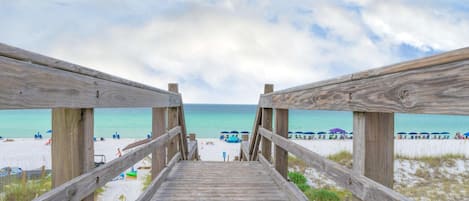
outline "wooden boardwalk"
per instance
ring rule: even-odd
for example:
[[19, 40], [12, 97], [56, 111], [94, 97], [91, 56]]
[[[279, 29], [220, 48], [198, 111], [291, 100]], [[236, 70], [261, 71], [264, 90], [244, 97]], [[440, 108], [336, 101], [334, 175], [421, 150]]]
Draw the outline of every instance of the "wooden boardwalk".
[[240, 201], [251, 200], [267, 200], [271, 201], [278, 200], [289, 200], [286, 193], [277, 185], [266, 169], [259, 161], [239, 162], [214, 162], [192, 161], [180, 161], [174, 167], [166, 179], [151, 200], [154, 201], [168, 201], [173, 200], [177, 201], [188, 200], [236, 200]]

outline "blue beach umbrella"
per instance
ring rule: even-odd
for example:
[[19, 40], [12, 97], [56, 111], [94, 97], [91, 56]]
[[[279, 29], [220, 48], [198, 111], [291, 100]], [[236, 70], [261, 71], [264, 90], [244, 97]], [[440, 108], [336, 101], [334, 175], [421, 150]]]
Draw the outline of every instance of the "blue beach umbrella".
[[420, 134], [427, 135], [430, 133], [428, 132], [420, 132]]
[[51, 129], [50, 129], [46, 131], [46, 133], [50, 133], [51, 135], [52, 131]]
[[288, 131], [288, 134], [292, 134], [293, 132], [292, 131]]
[[326, 132], [322, 131], [316, 133], [320, 135], [326, 134]]
[[240, 132], [233, 130], [235, 131], [231, 131], [230, 133], [238, 134]]
[[405, 132], [399, 132], [396, 134], [403, 135], [408, 134]]
[[303, 134], [303, 132], [301, 131], [296, 131], [295, 134]]
[[316, 133], [309, 131], [308, 132], [304, 132], [305, 135], [311, 135]]
[[437, 132], [433, 132], [430, 134], [435, 135], [441, 134], [443, 133]]
[[228, 134], [230, 132], [226, 131], [223, 131], [220, 133], [224, 134]]
[[240, 133], [245, 134], [249, 134], [249, 131], [243, 131]]
[[466, 132], [464, 135], [464, 136], [469, 137], [469, 132]]
[[416, 135], [418, 133], [416, 132], [410, 132], [407, 134], [412, 135]]
[[442, 132], [439, 134], [447, 135], [451, 134], [450, 133], [445, 131], [446, 132]]

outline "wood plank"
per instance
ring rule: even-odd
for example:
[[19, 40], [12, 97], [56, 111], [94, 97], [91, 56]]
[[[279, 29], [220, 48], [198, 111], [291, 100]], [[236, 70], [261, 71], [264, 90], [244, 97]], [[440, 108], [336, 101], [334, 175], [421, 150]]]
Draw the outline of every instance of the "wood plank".
[[192, 160], [197, 159], [197, 156], [196, 155], [198, 147], [197, 146], [197, 142], [195, 139], [194, 141], [190, 141], [188, 142], [189, 144], [189, 152], [187, 158], [187, 160]]
[[[94, 120], [93, 109], [69, 109], [61, 108], [52, 110], [52, 130], [53, 130], [51, 152], [52, 156], [52, 186], [56, 187], [86, 172], [91, 171], [94, 167], [94, 144], [93, 139], [94, 127], [93, 122]], [[89, 195], [85, 200], [89, 201], [93, 201], [93, 195]]]
[[138, 147], [128, 153], [105, 164], [86, 173], [74, 178], [71, 180], [57, 187], [35, 199], [35, 201], [52, 201], [75, 200], [80, 200], [108, 182], [127, 169], [151, 153], [157, 147], [163, 146], [176, 136], [181, 132], [181, 128], [178, 126], [168, 131], [167, 133], [153, 140], [148, 143]]
[[[178, 117], [179, 112], [178, 111], [179, 107], [172, 107], [168, 108], [168, 127], [171, 127], [178, 126], [179, 122]], [[178, 147], [180, 139], [180, 136], [178, 136], [171, 140], [167, 147], [167, 160], [168, 160], [174, 156], [178, 151]], [[168, 91], [178, 93], [178, 84], [174, 83], [169, 83], [168, 86]]]
[[176, 155], [169, 161], [167, 166], [162, 169], [149, 185], [145, 191], [135, 200], [138, 201], [145, 201], [150, 200], [161, 185], [165, 180], [167, 176], [176, 163], [181, 159], [181, 155], [180, 153], [176, 153]]
[[114, 107], [155, 107], [178, 106], [182, 103], [179, 95], [152, 91], [123, 84], [62, 70], [16, 60], [0, 56], [0, 68], [2, 72], [0, 75], [0, 85], [9, 87], [4, 87], [0, 88], [0, 109], [50, 108], [91, 108]]
[[263, 136], [270, 138], [275, 145], [281, 147], [298, 158], [304, 161], [309, 165], [319, 171], [326, 174], [335, 181], [338, 185], [351, 191], [353, 195], [362, 200], [370, 200], [395, 201], [412, 200], [397, 192], [362, 175], [356, 174], [351, 170], [325, 158], [322, 156], [291, 141], [262, 128], [259, 128], [259, 133]]
[[290, 200], [307, 201], [309, 200], [304, 194], [294, 183], [290, 182], [286, 179], [278, 172], [276, 171], [275, 167], [271, 165], [269, 161], [261, 155], [260, 154], [259, 159], [260, 162], [269, 173], [272, 178], [273, 178], [277, 185], [279, 185], [281, 189], [284, 189], [287, 193], [290, 199]]
[[[248, 162], [216, 162], [194, 161], [180, 161], [172, 170], [156, 193], [152, 200], [163, 200], [167, 201], [174, 200], [263, 200], [288, 200], [286, 193], [278, 186], [268, 173], [258, 161]], [[227, 177], [227, 172], [231, 175]]]
[[[163, 135], [166, 131], [166, 108], [153, 108], [152, 111], [152, 139], [155, 139]], [[158, 175], [165, 166], [166, 162], [166, 148], [163, 146], [162, 146], [155, 148], [152, 153], [152, 166], [151, 173], [153, 180]]]
[[433, 65], [414, 69], [368, 77], [361, 76], [355, 79], [353, 75], [346, 79], [339, 78], [340, 81], [295, 88], [295, 90], [288, 90], [281, 92], [276, 92], [261, 96], [261, 107], [267, 107], [297, 109], [332, 110], [358, 111], [365, 112], [389, 112], [436, 114], [469, 114], [469, 102], [465, 101], [469, 98], [467, 91], [469, 84], [469, 60], [464, 60], [438, 65]]
[[[272, 108], [262, 108], [262, 115], [261, 126], [266, 129], [268, 130], [272, 130]], [[266, 138], [262, 137], [261, 140], [261, 152], [264, 157], [269, 161], [272, 161], [272, 142]], [[270, 93], [274, 91], [274, 87], [273, 84], [265, 84], [264, 87], [264, 94]]]
[[180, 125], [182, 130], [180, 137], [181, 140], [179, 141], [180, 143], [181, 150], [182, 156], [181, 154], [182, 160], [187, 160], [187, 156], [189, 153], [187, 138], [187, 130], [185, 120], [184, 106], [181, 100], [181, 105], [178, 110], [178, 114], [179, 118], [178, 117], [179, 123], [178, 125]]
[[[288, 138], [288, 118], [289, 120], [288, 110], [284, 109], [276, 109], [275, 112], [276, 117], [275, 118], [275, 130], [277, 135], [286, 139]], [[288, 152], [284, 149], [281, 147], [276, 145], [275, 148], [275, 168], [283, 178], [287, 179], [288, 169]], [[263, 128], [263, 129], [268, 130], [268, 129]]]
[[354, 123], [353, 154], [353, 169], [355, 173], [363, 175], [387, 187], [392, 189], [393, 185], [394, 159], [394, 113], [380, 113], [358, 112], [353, 112]]
[[251, 133], [251, 137], [249, 151], [249, 156], [248, 160], [252, 160], [257, 157], [256, 156], [258, 151], [259, 142], [258, 133], [258, 128], [261, 123], [262, 115], [262, 109], [259, 105], [261, 104], [258, 104], [258, 105], [252, 131]]
[[0, 56], [11, 58], [16, 60], [25, 61], [26, 63], [30, 63], [57, 69], [96, 78], [109, 81], [150, 91], [171, 95], [176, 95], [176, 94], [160, 89], [145, 85], [135, 82], [114, 76], [101, 72], [82, 66], [64, 61], [53, 58], [35, 53], [26, 50], [0, 43]]
[[245, 162], [245, 160], [249, 160], [249, 142], [244, 142], [244, 140], [241, 144], [241, 152], [243, 156], [242, 158]]

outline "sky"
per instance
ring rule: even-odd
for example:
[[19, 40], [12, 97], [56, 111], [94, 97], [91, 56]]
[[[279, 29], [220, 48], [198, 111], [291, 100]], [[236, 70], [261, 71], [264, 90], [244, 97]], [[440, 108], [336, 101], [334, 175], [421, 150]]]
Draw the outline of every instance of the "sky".
[[319, 1], [216, 0], [163, 0], [110, 0], [106, 1], [86, 0], [44, 0], [38, 1], [16, 0], [0, 0], [0, 42], [81, 65], [117, 76], [163, 89], [167, 89], [167, 83], [177, 82], [185, 103], [257, 104], [264, 83], [273, 83], [277, 90], [328, 79], [348, 74], [469, 46], [469, 0], [430, 1], [426, 0], [402, 1], [375, 1], [367, 0]]

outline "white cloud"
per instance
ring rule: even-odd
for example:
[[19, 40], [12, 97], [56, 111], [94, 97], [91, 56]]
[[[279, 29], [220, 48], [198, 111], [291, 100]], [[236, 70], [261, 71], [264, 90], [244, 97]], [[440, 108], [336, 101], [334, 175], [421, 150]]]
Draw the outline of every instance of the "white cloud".
[[[386, 65], [402, 60], [396, 48], [404, 42], [425, 51], [429, 49], [448, 50], [468, 45], [468, 14], [463, 12], [449, 12], [448, 7], [431, 4], [420, 5], [404, 2], [348, 0], [343, 2], [297, 0], [292, 2], [276, 1], [194, 1], [151, 1], [145, 2], [119, 1], [103, 3], [92, 1], [78, 1], [63, 3], [43, 1], [33, 4], [21, 2], [0, 2], [5, 6], [0, 9], [0, 26], [10, 28], [0, 33], [4, 42], [73, 62], [115, 75], [165, 89], [168, 82], [179, 82], [185, 102], [210, 103], [256, 103], [264, 83], [274, 83], [277, 89], [303, 84], [374, 67]], [[310, 31], [313, 23], [327, 30], [326, 37], [316, 35]], [[380, 39], [374, 41], [369, 34]], [[359, 11], [349, 7], [358, 6]]]

